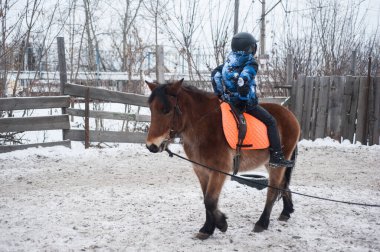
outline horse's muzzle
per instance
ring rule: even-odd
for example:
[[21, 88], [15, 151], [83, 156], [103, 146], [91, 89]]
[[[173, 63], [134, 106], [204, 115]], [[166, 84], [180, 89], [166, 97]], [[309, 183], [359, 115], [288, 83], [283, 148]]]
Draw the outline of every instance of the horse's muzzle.
[[159, 152], [160, 150], [160, 149], [157, 145], [153, 144], [149, 145], [146, 145], [147, 148], [150, 152], [155, 153]]
[[166, 139], [165, 141], [164, 141], [159, 145], [161, 146], [157, 146], [157, 145], [153, 143], [149, 145], [147, 143], [146, 146], [150, 152], [155, 153], [161, 152], [165, 150], [167, 147], [169, 143]]

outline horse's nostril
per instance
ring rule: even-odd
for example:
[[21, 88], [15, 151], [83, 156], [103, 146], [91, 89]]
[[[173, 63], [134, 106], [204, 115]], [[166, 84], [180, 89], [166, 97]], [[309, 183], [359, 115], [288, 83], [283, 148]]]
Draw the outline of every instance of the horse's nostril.
[[156, 144], [152, 144], [150, 145], [146, 145], [146, 146], [150, 152], [155, 153], [157, 153], [159, 150], [158, 146], [154, 145]]

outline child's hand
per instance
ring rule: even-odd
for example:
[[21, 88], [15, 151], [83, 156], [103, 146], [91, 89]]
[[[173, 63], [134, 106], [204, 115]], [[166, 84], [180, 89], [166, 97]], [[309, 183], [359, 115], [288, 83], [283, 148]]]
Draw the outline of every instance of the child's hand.
[[250, 90], [250, 88], [248, 84], [246, 83], [245, 82], [242, 86], [238, 86], [238, 88], [237, 89], [240, 96], [245, 97], [247, 96]]
[[247, 105], [246, 101], [238, 100], [240, 101], [236, 102], [235, 107], [238, 111], [240, 113], [244, 113], [246, 111], [246, 107]]

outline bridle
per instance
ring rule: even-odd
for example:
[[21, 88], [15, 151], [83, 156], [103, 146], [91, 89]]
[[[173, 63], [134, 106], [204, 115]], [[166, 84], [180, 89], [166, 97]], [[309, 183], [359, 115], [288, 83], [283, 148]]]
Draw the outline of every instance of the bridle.
[[[180, 134], [179, 129], [179, 122], [181, 115], [182, 117], [182, 112], [178, 104], [178, 98], [179, 92], [175, 95], [169, 95], [175, 98], [175, 104], [173, 108], [173, 115], [169, 132], [169, 140], [171, 140], [178, 136]], [[175, 127], [175, 122], [177, 122], [177, 127]], [[176, 119], [177, 117], [177, 121]]]
[[[171, 120], [169, 132], [162, 144], [164, 150], [167, 149], [168, 145], [176, 138], [179, 137], [180, 134], [179, 129], [179, 125], [180, 117], [182, 116], [182, 112], [178, 104], [178, 96], [180, 92], [180, 90], [176, 93], [178, 94], [167, 94], [167, 95], [172, 97], [175, 98], [175, 104], [173, 107], [173, 115]], [[177, 117], [177, 121], [176, 119]]]

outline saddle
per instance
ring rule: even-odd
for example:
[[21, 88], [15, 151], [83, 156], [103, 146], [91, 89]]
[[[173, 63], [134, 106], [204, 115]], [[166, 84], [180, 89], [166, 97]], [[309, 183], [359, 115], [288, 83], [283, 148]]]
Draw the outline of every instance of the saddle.
[[247, 113], [240, 114], [235, 108], [228, 103], [222, 101], [221, 106], [222, 116], [223, 130], [227, 141], [231, 148], [237, 150], [233, 160], [233, 173], [235, 176], [238, 172], [240, 165], [240, 153], [241, 149], [264, 149], [269, 147], [269, 140], [267, 134], [267, 129], [264, 123]]
[[[236, 150], [240, 145], [241, 149], [265, 149], [269, 147], [269, 140], [267, 134], [267, 129], [264, 123], [247, 113], [243, 113], [242, 116], [234, 111], [228, 103], [222, 101], [221, 105], [222, 117], [223, 128], [226, 139], [231, 148]], [[244, 122], [238, 122], [242, 120], [246, 121], [245, 122], [246, 128], [246, 132], [241, 144], [239, 142], [239, 129], [244, 131]], [[241, 131], [240, 135], [244, 135]], [[239, 128], [239, 124], [241, 125]]]

